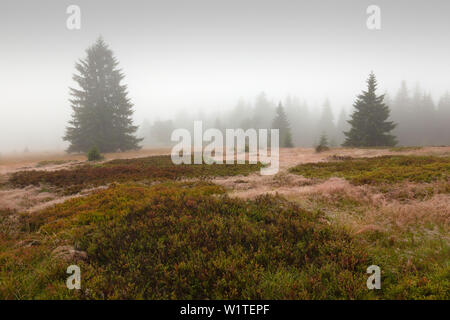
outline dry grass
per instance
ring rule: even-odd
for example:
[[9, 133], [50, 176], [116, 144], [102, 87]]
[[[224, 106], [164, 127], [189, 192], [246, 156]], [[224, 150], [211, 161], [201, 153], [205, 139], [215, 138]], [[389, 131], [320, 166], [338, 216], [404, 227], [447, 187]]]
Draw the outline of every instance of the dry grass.
[[[35, 169], [38, 163], [46, 161], [52, 162], [59, 161], [74, 161], [83, 162], [87, 160], [86, 154], [69, 154], [62, 152], [32, 152], [28, 153], [7, 154], [0, 157], [0, 175], [25, 169]], [[108, 153], [104, 154], [105, 158], [105, 161], [116, 159], [127, 159], [145, 157], [156, 155], [170, 154], [170, 148], [159, 148], [157, 149], [144, 149], [120, 153]], [[51, 170], [51, 166], [46, 166], [42, 169]]]
[[290, 197], [289, 199], [301, 203], [310, 209], [315, 207], [326, 211], [332, 220], [340, 225], [344, 226], [355, 234], [359, 234], [367, 231], [382, 230], [386, 232], [401, 232], [439, 228], [442, 234], [448, 236], [450, 229], [450, 195], [446, 194], [438, 194], [427, 200], [423, 201], [411, 199], [408, 203], [403, 203], [396, 200], [389, 200], [385, 198], [383, 194], [375, 193], [371, 189], [360, 187], [354, 187], [351, 189], [336, 187], [334, 188], [327, 184], [323, 184], [315, 188], [306, 196], [300, 197]]
[[[315, 153], [314, 148], [296, 148], [280, 149], [280, 165], [281, 171], [292, 166], [303, 163], [326, 161], [328, 157], [335, 155], [355, 157], [373, 157], [385, 155], [409, 155], [413, 154], [418, 155], [450, 155], [450, 147], [424, 147], [419, 149], [401, 149], [394, 151], [387, 148], [377, 149], [332, 148], [328, 151], [319, 154]], [[34, 152], [24, 153], [4, 154], [0, 156], [0, 174], [4, 174], [20, 170], [25, 167], [33, 170], [40, 161], [67, 161], [74, 160], [82, 162], [86, 160], [86, 155], [82, 154], [69, 154], [59, 151], [47, 152]], [[153, 148], [151, 149], [145, 149], [120, 153], [104, 153], [105, 161], [116, 159], [128, 159], [158, 155], [170, 154], [170, 148]]]
[[55, 199], [56, 195], [50, 192], [44, 191], [38, 188], [34, 187], [30, 187], [22, 189], [18, 189], [0, 190], [0, 209], [25, 210], [27, 210], [35, 205], [44, 203]]
[[20, 212], [35, 212], [64, 202], [70, 199], [86, 195], [96, 190], [102, 189], [106, 187], [101, 187], [83, 190], [82, 192], [68, 196], [62, 196], [55, 192], [37, 187], [30, 186], [22, 189], [16, 189], [0, 190], [0, 210], [14, 210]]

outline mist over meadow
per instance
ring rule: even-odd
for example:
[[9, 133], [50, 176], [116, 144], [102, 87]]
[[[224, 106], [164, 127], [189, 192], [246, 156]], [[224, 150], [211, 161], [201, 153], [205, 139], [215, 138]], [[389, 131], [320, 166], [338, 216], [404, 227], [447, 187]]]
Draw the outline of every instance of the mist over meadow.
[[391, 118], [397, 125], [393, 132], [397, 136], [399, 145], [449, 145], [450, 136], [447, 123], [450, 119], [448, 70], [450, 47], [447, 37], [450, 26], [447, 14], [450, 10], [448, 1], [433, 1], [433, 7], [422, 1], [378, 1], [382, 21], [380, 30], [369, 30], [366, 25], [368, 1], [245, 1], [169, 1], [165, 2], [132, 0], [128, 2], [77, 1], [81, 12], [81, 29], [69, 30], [66, 25], [68, 1], [41, 1], [34, 3], [23, 1], [4, 1], [0, 12], [1, 34], [0, 85], [3, 89], [0, 110], [0, 152], [5, 154], [13, 152], [67, 150], [68, 144], [62, 139], [72, 114], [69, 89], [78, 87], [72, 78], [75, 71], [75, 63], [86, 56], [85, 50], [101, 35], [108, 43], [119, 63], [134, 111], [133, 119], [144, 147], [169, 145], [170, 130], [177, 128], [191, 128], [193, 120], [203, 120], [205, 127], [230, 128], [269, 128], [279, 102], [285, 109], [292, 132], [294, 146], [314, 146], [324, 132], [332, 145], [341, 145], [356, 96], [365, 88], [367, 77], [372, 70], [378, 79], [378, 94], [386, 94], [385, 103], [391, 108]]
[[[331, 146], [340, 146], [345, 140], [344, 132], [349, 131], [350, 114], [354, 111], [352, 105], [340, 108], [333, 107], [329, 99], [325, 97], [322, 105], [309, 105], [308, 102], [296, 96], [290, 96], [278, 101], [262, 92], [253, 100], [240, 99], [233, 108], [218, 111], [206, 112], [202, 109], [195, 111], [182, 109], [173, 118], [152, 121], [145, 119], [139, 130], [139, 136], [144, 138], [143, 145], [148, 146], [168, 146], [174, 143], [170, 140], [171, 132], [176, 128], [185, 128], [192, 131], [194, 120], [202, 120], [205, 128], [216, 128], [224, 132], [228, 129], [238, 128], [247, 129], [271, 128], [273, 120], [276, 116], [276, 105], [281, 105], [285, 110], [291, 131], [294, 146], [301, 147], [311, 147], [317, 145], [321, 136], [326, 134]], [[425, 91], [417, 84], [413, 91], [408, 88], [407, 83], [403, 81], [400, 88], [396, 94], [392, 96], [386, 92], [384, 96], [384, 103], [390, 107], [391, 113], [389, 119], [396, 124], [393, 134], [397, 137], [399, 145], [405, 146], [446, 145], [450, 144], [450, 94], [447, 92], [435, 102], [430, 94]]]
[[295, 305], [298, 300], [450, 300], [450, 284], [450, 0], [155, 0], [1, 0], [0, 9], [0, 300], [155, 300], [143, 305], [147, 310], [164, 312], [169, 319], [190, 316], [220, 318], [226, 315], [279, 318], [280, 312], [301, 311], [310, 304]]

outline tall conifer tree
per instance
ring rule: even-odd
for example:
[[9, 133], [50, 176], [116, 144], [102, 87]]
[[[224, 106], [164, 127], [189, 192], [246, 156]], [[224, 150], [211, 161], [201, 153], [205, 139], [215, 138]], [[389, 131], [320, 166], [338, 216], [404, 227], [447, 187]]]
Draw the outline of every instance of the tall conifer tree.
[[351, 120], [348, 121], [352, 128], [347, 132], [343, 132], [346, 136], [346, 140], [343, 145], [355, 147], [380, 146], [392, 146], [397, 143], [395, 137], [389, 133], [395, 128], [396, 124], [388, 120], [390, 112], [389, 107], [383, 103], [384, 95], [376, 96], [377, 82], [374, 74], [372, 72], [367, 81], [368, 89], [358, 96], [354, 106], [355, 110], [351, 116]]
[[287, 117], [282, 105], [281, 102], [280, 102], [276, 110], [276, 115], [272, 123], [272, 129], [279, 129], [279, 146], [289, 148], [293, 147], [291, 131], [289, 123], [287, 119]]
[[337, 123], [337, 142], [339, 145], [343, 143], [345, 141], [345, 137], [344, 132], [348, 130], [349, 129], [348, 118], [345, 108], [342, 108], [339, 114], [338, 120]]
[[86, 50], [87, 58], [79, 60], [75, 67], [78, 73], [73, 76], [79, 87], [78, 89], [71, 88], [71, 106], [73, 110], [72, 118], [69, 122], [64, 140], [71, 142], [67, 152], [86, 152], [96, 146], [101, 152], [110, 152], [131, 150], [140, 148], [138, 144], [142, 139], [136, 138], [135, 134], [137, 127], [132, 123], [133, 106], [129, 99], [126, 85], [120, 84], [125, 76], [118, 67], [118, 62], [109, 47], [100, 37], [94, 45]]
[[450, 120], [450, 92], [446, 92], [441, 98], [438, 105], [438, 109], [437, 114], [438, 114], [437, 129], [438, 134], [437, 143], [443, 145], [450, 145], [450, 128], [449, 124]]

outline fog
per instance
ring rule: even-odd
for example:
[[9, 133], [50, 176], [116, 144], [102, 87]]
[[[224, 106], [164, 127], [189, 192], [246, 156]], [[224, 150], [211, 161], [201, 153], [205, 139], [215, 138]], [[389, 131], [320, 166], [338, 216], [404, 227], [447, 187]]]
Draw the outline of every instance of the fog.
[[[372, 71], [377, 75], [380, 93], [387, 92], [393, 99], [404, 79], [412, 90], [418, 82], [423, 91], [430, 94], [435, 105], [450, 87], [450, 40], [450, 1], [383, 1], [347, 0], [335, 1], [239, 0], [99, 1], [31, 1], [3, 0], [0, 5], [0, 152], [51, 150], [63, 150], [68, 146], [62, 139], [67, 122], [70, 118], [69, 87], [76, 86], [72, 79], [75, 61], [85, 57], [85, 50], [101, 35], [114, 52], [125, 75], [124, 81], [128, 86], [129, 96], [134, 104], [134, 119], [136, 125], [157, 120], [175, 119], [182, 109], [194, 117], [198, 114], [218, 115], [233, 111], [240, 98], [251, 104], [262, 91], [273, 104], [295, 96], [313, 112], [320, 113], [325, 100], [329, 99], [336, 123], [341, 109], [349, 111], [355, 98], [365, 87], [368, 74]], [[81, 10], [81, 30], [69, 30], [66, 26], [67, 6], [77, 4]], [[381, 30], [368, 30], [366, 7], [376, 3], [381, 9]]]

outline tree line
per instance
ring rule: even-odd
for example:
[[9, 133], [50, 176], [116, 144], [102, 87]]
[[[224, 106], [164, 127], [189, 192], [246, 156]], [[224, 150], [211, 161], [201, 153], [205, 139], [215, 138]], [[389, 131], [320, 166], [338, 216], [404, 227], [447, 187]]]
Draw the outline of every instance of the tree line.
[[63, 139], [69, 142], [68, 152], [87, 152], [95, 147], [101, 152], [112, 152], [139, 149], [142, 144], [149, 146], [171, 146], [170, 135], [175, 128], [192, 129], [194, 120], [202, 120], [205, 128], [212, 127], [222, 130], [239, 128], [246, 129], [264, 129], [271, 128], [280, 129], [280, 147], [302, 146], [307, 147], [317, 145], [325, 137], [331, 146], [367, 147], [372, 146], [415, 145], [448, 145], [450, 141], [450, 94], [446, 93], [435, 106], [430, 94], [422, 92], [418, 86], [411, 95], [404, 81], [394, 99], [388, 95], [377, 93], [377, 80], [372, 72], [367, 79], [367, 89], [358, 95], [352, 107], [347, 110], [342, 108], [336, 120], [329, 100], [325, 100], [321, 108], [309, 108], [305, 101], [289, 96], [284, 101], [276, 103], [268, 98], [265, 93], [260, 93], [255, 99], [253, 103], [240, 99], [235, 107], [228, 111], [205, 114], [201, 112], [197, 114], [182, 110], [171, 120], [150, 122], [146, 119], [139, 129], [132, 123], [133, 105], [128, 97], [127, 85], [122, 84], [124, 76], [112, 51], [101, 37], [97, 42], [86, 50], [86, 57], [75, 64], [76, 73], [72, 76], [78, 87], [72, 88], [70, 101], [73, 112]]
[[[166, 146], [170, 144], [170, 132], [175, 128], [180, 127], [189, 128], [194, 120], [202, 120], [207, 126], [220, 129], [231, 128], [271, 128], [276, 114], [282, 110], [290, 132], [292, 144], [299, 147], [309, 147], [319, 145], [321, 136], [326, 136], [331, 146], [350, 145], [346, 141], [346, 134], [352, 127], [352, 116], [357, 109], [356, 105], [361, 105], [358, 97], [353, 105], [342, 109], [335, 115], [330, 102], [327, 98], [321, 106], [310, 107], [306, 102], [297, 97], [289, 96], [282, 101], [277, 103], [269, 99], [263, 91], [251, 102], [240, 99], [234, 108], [228, 111], [206, 114], [202, 112], [192, 113], [182, 110], [171, 120], [149, 122], [145, 120], [140, 129], [140, 133], [144, 138], [145, 145], [160, 146]], [[377, 95], [379, 99], [378, 103], [366, 102], [376, 106], [380, 103], [385, 106], [377, 109], [385, 109], [379, 114], [385, 116], [384, 121], [393, 123], [384, 127], [375, 120], [374, 129], [383, 129], [393, 136], [392, 139], [380, 140], [369, 145], [432, 146], [450, 145], [450, 93], [446, 92], [435, 104], [430, 94], [424, 91], [417, 85], [411, 94], [404, 80], [393, 99], [388, 93]], [[363, 131], [354, 131], [356, 135], [364, 135]], [[376, 90], [376, 80], [373, 74], [374, 85]]]

